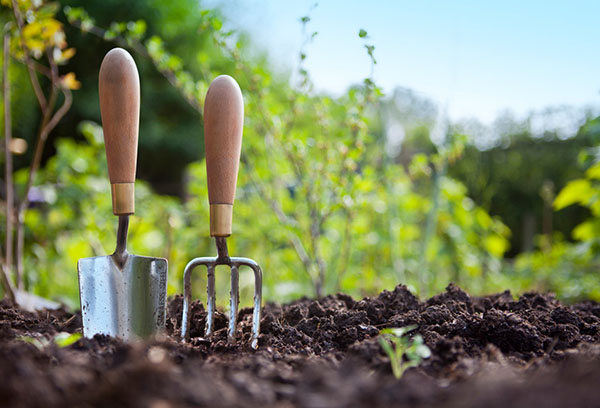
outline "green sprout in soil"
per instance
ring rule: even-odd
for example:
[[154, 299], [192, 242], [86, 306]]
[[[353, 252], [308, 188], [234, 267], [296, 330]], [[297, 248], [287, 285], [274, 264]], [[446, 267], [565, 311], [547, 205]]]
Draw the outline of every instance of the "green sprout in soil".
[[398, 379], [402, 377], [405, 371], [409, 368], [418, 366], [422, 360], [431, 357], [431, 351], [424, 343], [422, 336], [418, 334], [411, 338], [406, 335], [418, 327], [414, 325], [399, 328], [388, 328], [380, 331], [379, 342], [385, 352], [389, 357], [394, 376]]
[[82, 337], [82, 333], [74, 333], [60, 332], [54, 336], [51, 340], [42, 337], [40, 338], [36, 338], [29, 336], [23, 336], [19, 337], [19, 340], [32, 344], [39, 350], [42, 350], [46, 347], [53, 343], [57, 345], [60, 348], [68, 347], [78, 341]]
[[73, 333], [61, 332], [56, 335], [53, 339], [54, 343], [60, 348], [68, 347], [76, 342], [83, 337], [81, 333]]

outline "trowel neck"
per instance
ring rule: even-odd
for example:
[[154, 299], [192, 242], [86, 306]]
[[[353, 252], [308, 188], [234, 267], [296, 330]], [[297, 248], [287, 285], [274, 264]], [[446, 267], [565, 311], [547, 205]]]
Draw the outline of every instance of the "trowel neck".
[[229, 257], [227, 244], [226, 237], [219, 237], [221, 236], [215, 237], [215, 238], [217, 250], [217, 262], [222, 262], [229, 263], [230, 259]]
[[127, 239], [129, 219], [129, 215], [120, 215], [118, 221], [117, 240], [117, 244], [114, 255], [117, 260], [117, 262], [121, 267], [125, 264], [128, 255], [127, 250]]

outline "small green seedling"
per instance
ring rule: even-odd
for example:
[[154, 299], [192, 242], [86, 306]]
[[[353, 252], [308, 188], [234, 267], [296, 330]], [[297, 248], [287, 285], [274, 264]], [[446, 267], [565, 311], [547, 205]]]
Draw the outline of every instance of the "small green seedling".
[[23, 341], [27, 343], [29, 343], [33, 345], [39, 350], [43, 350], [48, 343], [47, 339], [42, 338], [40, 339], [29, 336], [20, 336], [17, 340]]
[[82, 333], [74, 333], [60, 332], [54, 336], [51, 340], [44, 338], [36, 338], [28, 336], [22, 336], [17, 339], [34, 345], [37, 349], [42, 350], [46, 347], [52, 343], [56, 344], [60, 348], [67, 347], [76, 342], [82, 337]]
[[424, 343], [422, 336], [417, 333], [412, 339], [405, 335], [418, 327], [415, 325], [398, 328], [390, 328], [381, 330], [378, 340], [383, 349], [389, 357], [393, 373], [397, 379], [401, 378], [404, 373], [408, 368], [418, 366], [422, 360], [431, 357], [431, 351]]
[[81, 339], [82, 335], [81, 333], [73, 333], [61, 332], [56, 335], [53, 340], [56, 345], [60, 348], [68, 347], [76, 342], [80, 339]]

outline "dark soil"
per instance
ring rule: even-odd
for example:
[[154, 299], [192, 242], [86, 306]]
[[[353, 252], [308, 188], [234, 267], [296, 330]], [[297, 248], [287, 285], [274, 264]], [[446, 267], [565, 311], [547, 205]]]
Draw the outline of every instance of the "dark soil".
[[[7, 303], [0, 303], [0, 406], [21, 407], [45, 407], [134, 406], [160, 408], [184, 406], [339, 407], [363, 406], [526, 407], [591, 407], [600, 405], [600, 306], [590, 301], [566, 307], [550, 295], [531, 293], [516, 300], [507, 292], [482, 298], [472, 297], [451, 284], [445, 292], [422, 303], [401, 285], [378, 296], [357, 301], [346, 295], [329, 296], [318, 301], [303, 299], [284, 306], [267, 304], [264, 309], [259, 351], [249, 349], [251, 310], [241, 310], [237, 345], [228, 345], [226, 341], [226, 317], [219, 313], [215, 323], [218, 330], [211, 341], [202, 338], [205, 316], [203, 305], [194, 303], [190, 344], [183, 344], [178, 340], [181, 316], [181, 297], [173, 298], [169, 305], [167, 327], [169, 335], [151, 342], [127, 344], [115, 339], [99, 336], [92, 339], [82, 339], [62, 349], [52, 340], [58, 332], [77, 332], [81, 330], [81, 318], [61, 310], [34, 314], [17, 310]], [[379, 330], [386, 327], [402, 327], [415, 324], [433, 355], [398, 381], [393, 377], [388, 359], [382, 352], [377, 340]]]

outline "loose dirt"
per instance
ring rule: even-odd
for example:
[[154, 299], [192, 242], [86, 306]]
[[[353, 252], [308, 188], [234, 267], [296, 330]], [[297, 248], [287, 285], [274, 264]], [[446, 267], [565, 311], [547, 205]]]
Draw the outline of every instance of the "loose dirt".
[[[360, 301], [340, 293], [317, 300], [303, 299], [284, 305], [267, 304], [264, 308], [258, 352], [250, 349], [251, 309], [241, 310], [237, 345], [226, 344], [226, 316], [218, 312], [215, 323], [217, 330], [210, 341], [203, 338], [206, 313], [199, 302], [192, 304], [191, 342], [183, 345], [179, 340], [182, 300], [180, 295], [171, 300], [168, 307], [167, 335], [154, 341], [129, 344], [103, 336], [79, 340], [70, 346], [60, 347], [53, 340], [59, 332], [81, 332], [81, 316], [61, 310], [33, 314], [21, 311], [6, 302], [0, 304], [0, 407], [91, 407], [137, 406], [157, 408], [197, 406], [224, 407], [250, 406], [273, 407], [371, 407], [375, 406], [512, 407], [592, 407], [600, 404], [600, 305], [591, 301], [565, 306], [550, 295], [535, 293], [526, 294], [515, 300], [509, 291], [477, 299], [451, 284], [445, 292], [421, 302], [403, 286]], [[381, 328], [416, 325], [433, 355], [398, 381], [393, 377], [388, 358], [381, 349], [376, 338]]]

